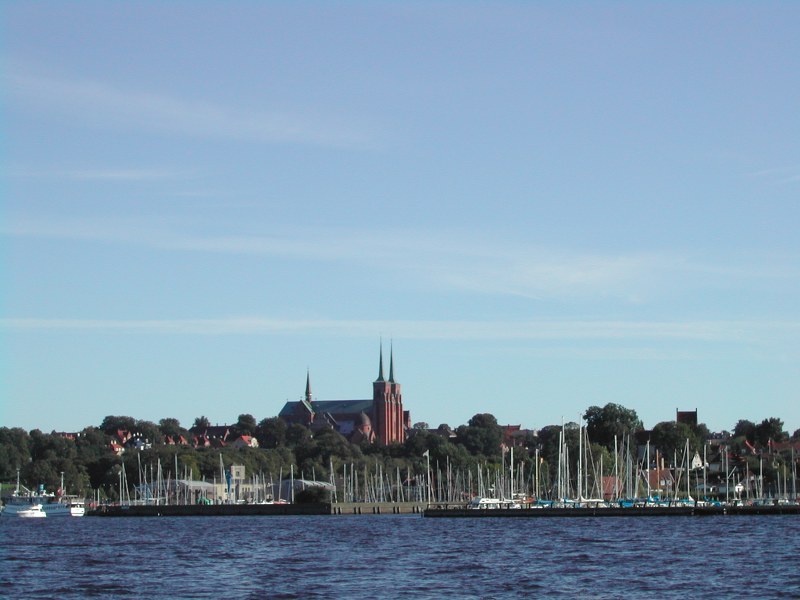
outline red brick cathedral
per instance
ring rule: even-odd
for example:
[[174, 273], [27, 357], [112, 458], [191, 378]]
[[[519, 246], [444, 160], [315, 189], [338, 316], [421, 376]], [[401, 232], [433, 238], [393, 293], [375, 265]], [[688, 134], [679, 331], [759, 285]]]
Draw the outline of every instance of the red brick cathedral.
[[300, 423], [314, 430], [331, 427], [353, 442], [358, 443], [365, 440], [369, 442], [379, 442], [384, 444], [403, 443], [406, 437], [406, 432], [410, 427], [410, 413], [403, 410], [401, 384], [395, 381], [394, 374], [393, 352], [390, 351], [389, 375], [387, 380], [384, 376], [382, 346], [380, 352], [378, 377], [373, 383], [372, 400], [314, 400], [311, 393], [310, 374], [307, 374], [305, 397], [298, 402], [287, 402], [278, 415], [288, 423]]
[[408, 413], [404, 413], [402, 401], [401, 385], [394, 380], [393, 354], [390, 350], [390, 364], [388, 381], [384, 379], [383, 368], [382, 347], [380, 353], [378, 378], [373, 384], [373, 423], [375, 432], [379, 440], [386, 444], [404, 442], [407, 423], [406, 419], [410, 419]]

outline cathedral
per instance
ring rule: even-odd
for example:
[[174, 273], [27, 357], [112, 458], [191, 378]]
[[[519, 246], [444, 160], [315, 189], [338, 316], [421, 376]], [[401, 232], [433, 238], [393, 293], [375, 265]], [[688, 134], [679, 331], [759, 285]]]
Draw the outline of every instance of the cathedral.
[[403, 443], [410, 425], [410, 413], [403, 410], [401, 385], [395, 381], [394, 372], [393, 352], [390, 351], [390, 358], [388, 379], [384, 377], [383, 354], [380, 348], [378, 377], [372, 384], [372, 398], [363, 400], [314, 400], [311, 393], [310, 374], [307, 374], [305, 394], [302, 400], [294, 402], [287, 402], [278, 416], [288, 423], [299, 423], [312, 429], [333, 428], [353, 443], [365, 441], [372, 443], [376, 442], [384, 444]]

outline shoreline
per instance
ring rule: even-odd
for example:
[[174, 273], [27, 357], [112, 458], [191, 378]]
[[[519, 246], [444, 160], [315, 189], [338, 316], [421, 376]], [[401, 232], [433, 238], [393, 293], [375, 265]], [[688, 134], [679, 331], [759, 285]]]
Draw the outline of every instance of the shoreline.
[[439, 504], [428, 506], [418, 503], [309, 503], [303, 504], [138, 505], [124, 506], [105, 506], [85, 512], [88, 517], [160, 517], [234, 516], [373, 515], [419, 515], [429, 518], [484, 518], [488, 517], [525, 518], [645, 517], [713, 516], [800, 515], [800, 504], [747, 506], [685, 506], [601, 507], [539, 507], [476, 509], [468, 508], [463, 504]]

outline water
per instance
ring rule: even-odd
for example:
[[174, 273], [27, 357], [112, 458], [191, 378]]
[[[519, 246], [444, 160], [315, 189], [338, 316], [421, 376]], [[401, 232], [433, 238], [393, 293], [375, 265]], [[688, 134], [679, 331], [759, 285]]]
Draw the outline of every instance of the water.
[[27, 598], [438, 598], [505, 598], [542, 596], [549, 598], [800, 598], [800, 516], [505, 519], [424, 519], [418, 516], [371, 516], [24, 519], [0, 519], [0, 596]]

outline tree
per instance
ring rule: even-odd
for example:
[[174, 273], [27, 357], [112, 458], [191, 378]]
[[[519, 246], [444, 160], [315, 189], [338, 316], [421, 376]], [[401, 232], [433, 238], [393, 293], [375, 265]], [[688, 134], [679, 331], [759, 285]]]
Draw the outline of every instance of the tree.
[[311, 449], [305, 452], [303, 458], [312, 458], [319, 464], [327, 468], [332, 458], [335, 457], [345, 462], [349, 462], [354, 456], [354, 449], [360, 457], [359, 447], [350, 443], [346, 438], [336, 431], [332, 429], [322, 429], [315, 434], [313, 440], [313, 444], [307, 444], [303, 447], [297, 447], [298, 459], [306, 447]]
[[559, 442], [562, 441], [562, 431], [567, 452], [570, 458], [570, 465], [577, 465], [579, 442], [579, 428], [576, 423], [571, 422], [563, 425], [549, 425], [540, 429], [538, 433], [540, 456], [549, 465], [549, 475], [554, 481], [557, 477], [557, 472], [559, 461], [560, 449]]
[[206, 429], [211, 426], [210, 420], [205, 416], [200, 416], [195, 419], [193, 425], [191, 429], [193, 431], [202, 431]]
[[141, 420], [136, 422], [133, 432], [139, 435], [140, 438], [151, 444], [160, 444], [164, 442], [164, 437], [158, 426], [152, 422], [144, 420]]
[[117, 416], [109, 415], [104, 418], [100, 426], [101, 430], [110, 435], [114, 435], [119, 430], [135, 431], [136, 425], [136, 419], [129, 416]]
[[709, 438], [711, 434], [710, 431], [705, 423], [699, 423], [693, 426], [690, 425], [691, 429], [694, 431], [696, 440], [704, 444]]
[[785, 440], [786, 435], [783, 429], [784, 424], [782, 420], [778, 418], [772, 417], [763, 420], [755, 429], [755, 441], [763, 447], [767, 446], [770, 440], [777, 442]]
[[733, 433], [733, 437], [743, 437], [751, 443], [755, 441], [755, 435], [756, 425], [752, 421], [746, 420], [738, 420], [734, 428]]
[[[660, 422], [653, 428], [650, 439], [653, 450], [659, 450], [662, 455], [670, 465], [676, 455], [679, 463], [683, 456], [687, 439], [689, 440], [691, 449], [697, 450], [703, 442], [698, 445], [695, 434], [690, 426], [684, 423], [680, 423], [673, 421]], [[651, 457], [655, 457], [651, 449]]]
[[99, 428], [91, 427], [86, 427], [80, 434], [76, 441], [76, 446], [79, 460], [85, 465], [89, 464], [108, 454], [110, 451], [108, 436], [102, 432]]
[[311, 431], [306, 427], [300, 424], [294, 423], [288, 427], [286, 434], [286, 441], [288, 446], [293, 449], [304, 445], [310, 443], [313, 437]]
[[502, 430], [494, 416], [488, 413], [480, 413], [473, 416], [469, 421], [467, 426], [461, 426], [456, 430], [457, 442], [461, 444], [472, 454], [479, 454], [488, 457], [496, 457], [500, 455], [502, 436]]
[[262, 420], [258, 425], [256, 431], [256, 437], [261, 448], [277, 448], [286, 445], [286, 436], [288, 427], [285, 421], [279, 417], [270, 417]]
[[424, 430], [429, 429], [429, 426], [427, 422], [418, 422], [413, 424], [412, 429], [417, 430]]
[[178, 419], [174, 418], [162, 418], [159, 422], [158, 426], [162, 434], [174, 438], [178, 437], [187, 433], [185, 429], [181, 427]]
[[584, 415], [588, 436], [591, 441], [606, 446], [609, 450], [613, 448], [615, 436], [621, 445], [624, 436], [632, 434], [643, 429], [643, 425], [635, 410], [628, 409], [618, 404], [608, 403], [604, 407], [592, 406], [585, 411]]
[[16, 470], [21, 469], [31, 460], [29, 447], [30, 443], [30, 436], [26, 431], [20, 428], [10, 428], [2, 427], [0, 430], [0, 480], [5, 481], [13, 481], [16, 477]]
[[440, 437], [432, 433], [427, 429], [423, 429], [415, 430], [413, 435], [407, 437], [404, 443], [404, 450], [405, 456], [415, 460], [419, 460], [425, 452], [430, 450], [433, 444], [433, 439]]
[[236, 423], [233, 428], [238, 435], [255, 435], [257, 428], [257, 424], [255, 418], [250, 414], [240, 414]]
[[331, 502], [331, 493], [323, 487], [314, 485], [306, 488], [295, 493], [294, 498], [295, 503], [300, 504]]

